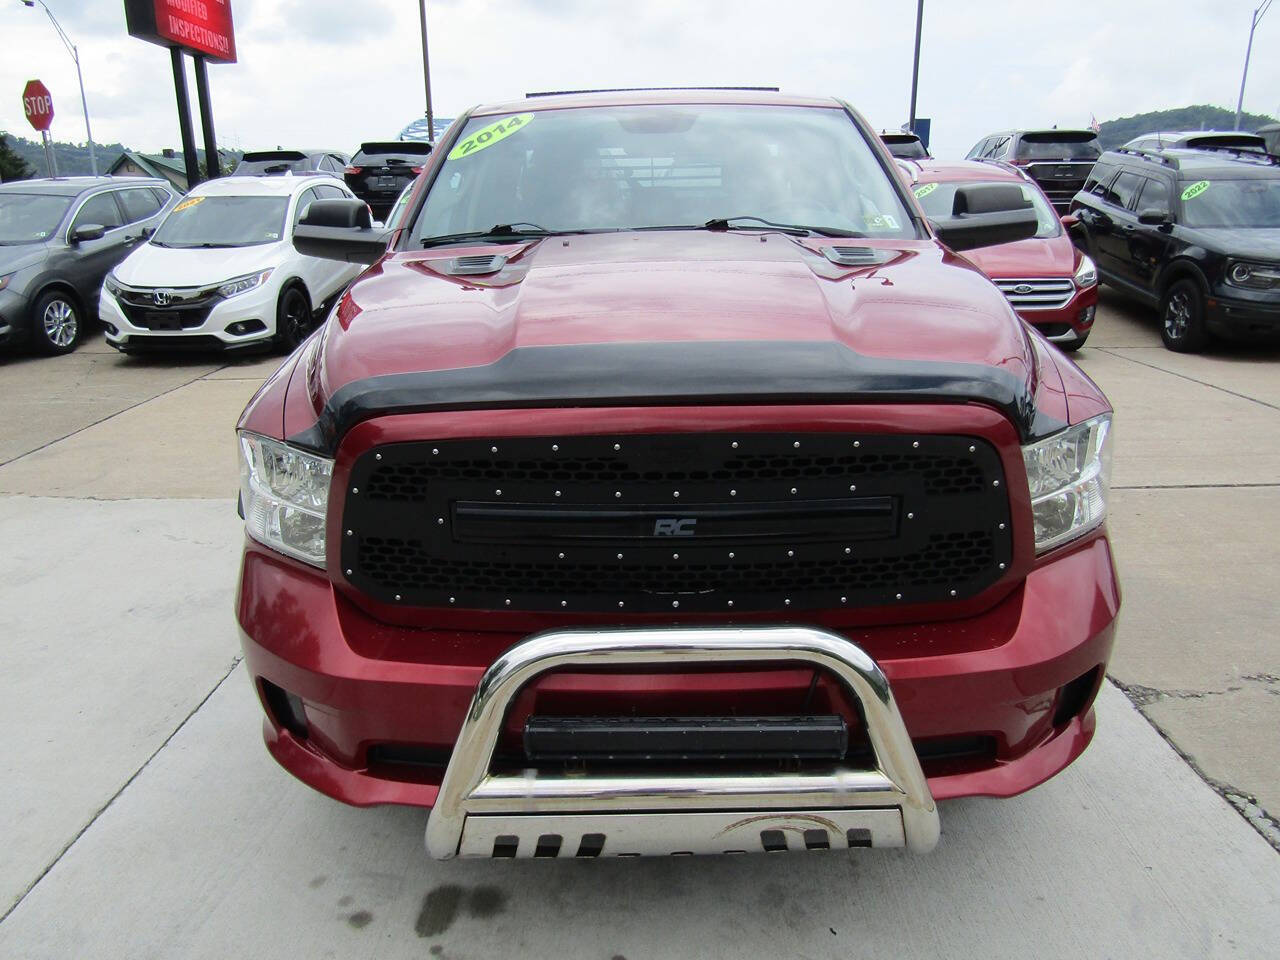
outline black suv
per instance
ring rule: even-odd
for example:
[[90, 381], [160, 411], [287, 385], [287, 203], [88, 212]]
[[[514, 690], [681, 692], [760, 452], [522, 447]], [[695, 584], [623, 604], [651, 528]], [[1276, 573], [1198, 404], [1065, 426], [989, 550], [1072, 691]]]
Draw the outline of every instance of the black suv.
[[180, 197], [165, 180], [128, 177], [75, 177], [16, 181], [0, 185], [0, 342], [25, 342], [49, 354], [69, 353], [80, 343], [89, 322], [97, 318], [99, 292], [104, 276], [150, 234]]
[[426, 163], [432, 147], [430, 143], [418, 141], [364, 142], [343, 172], [345, 181], [356, 197], [368, 203], [376, 218], [380, 219], [388, 215], [403, 189], [417, 177]]
[[1093, 130], [1043, 130], [1013, 130], [989, 135], [975, 144], [965, 158], [970, 160], [1003, 161], [1021, 168], [1036, 181], [1060, 214], [1067, 211], [1073, 197], [1083, 184], [1093, 164], [1103, 151]]
[[1074, 232], [1096, 264], [1103, 281], [1160, 309], [1164, 345], [1178, 352], [1198, 351], [1215, 334], [1238, 337], [1280, 337], [1280, 160], [1255, 153], [1185, 149], [1135, 150], [1124, 148], [1104, 154], [1071, 204], [1079, 222]]

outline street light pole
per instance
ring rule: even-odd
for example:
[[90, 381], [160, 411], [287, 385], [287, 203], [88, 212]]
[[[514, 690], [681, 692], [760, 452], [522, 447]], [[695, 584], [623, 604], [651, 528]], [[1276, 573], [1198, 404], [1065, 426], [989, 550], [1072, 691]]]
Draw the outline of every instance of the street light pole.
[[908, 128], [911, 132], [915, 132], [917, 96], [918, 77], [920, 54], [923, 7], [924, 0], [918, 0], [915, 35], [914, 55]]
[[426, 0], [419, 0], [422, 50], [424, 77], [426, 113], [428, 132], [428, 138], [433, 144], [435, 140], [429, 68], [427, 26], [426, 19]]
[[1265, 0], [1253, 13], [1246, 55], [1235, 116], [1235, 120], [1233, 129], [1238, 131], [1240, 127], [1243, 97], [1244, 93], [1250, 59], [1252, 43], [1256, 27], [1271, 5], [1272, 0]]
[[90, 155], [91, 167], [94, 176], [98, 175], [95, 146], [90, 129], [90, 121], [77, 47], [71, 41], [56, 19], [44, 0], [21, 0], [26, 7], [34, 7], [36, 2], [43, 8], [54, 27], [59, 37], [72, 56], [75, 63], [82, 101], [82, 106], [86, 127], [86, 133]]

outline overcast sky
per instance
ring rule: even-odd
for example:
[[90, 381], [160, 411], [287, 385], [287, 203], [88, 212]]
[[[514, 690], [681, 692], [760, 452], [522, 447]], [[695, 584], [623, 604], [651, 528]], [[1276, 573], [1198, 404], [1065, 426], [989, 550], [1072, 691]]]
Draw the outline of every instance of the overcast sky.
[[[915, 3], [911, 0], [834, 0], [701, 2], [697, 0], [427, 0], [436, 115], [451, 116], [473, 103], [517, 98], [531, 90], [670, 85], [778, 85], [785, 91], [842, 95], [879, 127], [898, 127], [908, 115]], [[1254, 0], [1066, 0], [1060, 3], [926, 0], [918, 114], [933, 118], [933, 148], [940, 157], [961, 157], [980, 136], [1001, 128], [1048, 125], [1076, 126], [1160, 108], [1207, 102], [1234, 109]], [[424, 112], [417, 0], [233, 0], [239, 63], [210, 67], [218, 143], [247, 149], [282, 144], [354, 150], [359, 141], [389, 137]], [[121, 0], [46, 0], [80, 51], [95, 139], [152, 151], [180, 144], [168, 50], [126, 36]], [[28, 78], [42, 78], [55, 97], [55, 137], [83, 141], [84, 130], [74, 66], [42, 11], [24, 7], [19, 0], [0, 0], [0, 129], [35, 137], [22, 116], [20, 92]], [[1248, 112], [1280, 112], [1280, 13], [1270, 13], [1257, 30], [1245, 103]]]

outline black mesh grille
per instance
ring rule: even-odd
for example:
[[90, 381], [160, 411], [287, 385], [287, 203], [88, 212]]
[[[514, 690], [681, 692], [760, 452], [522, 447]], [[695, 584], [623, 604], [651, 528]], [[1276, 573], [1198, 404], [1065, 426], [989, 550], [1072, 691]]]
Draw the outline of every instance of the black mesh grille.
[[972, 595], [997, 580], [1011, 558], [1008, 503], [999, 457], [991, 445], [975, 437], [796, 434], [723, 434], [466, 440], [387, 445], [364, 453], [354, 465], [345, 501], [342, 565], [350, 583], [385, 603], [488, 609], [606, 611], [779, 610], [936, 601]]

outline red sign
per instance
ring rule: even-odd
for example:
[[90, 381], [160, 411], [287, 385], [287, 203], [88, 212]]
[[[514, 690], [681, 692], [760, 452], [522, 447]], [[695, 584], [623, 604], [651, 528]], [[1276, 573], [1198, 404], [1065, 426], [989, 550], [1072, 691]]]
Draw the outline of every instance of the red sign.
[[23, 105], [25, 114], [29, 122], [34, 129], [43, 132], [48, 130], [54, 117], [54, 112], [51, 94], [43, 83], [39, 80], [29, 80], [23, 91]]
[[236, 62], [236, 54], [233, 21], [230, 0], [124, 0], [128, 32], [133, 36], [165, 46], [176, 47], [222, 62]]

